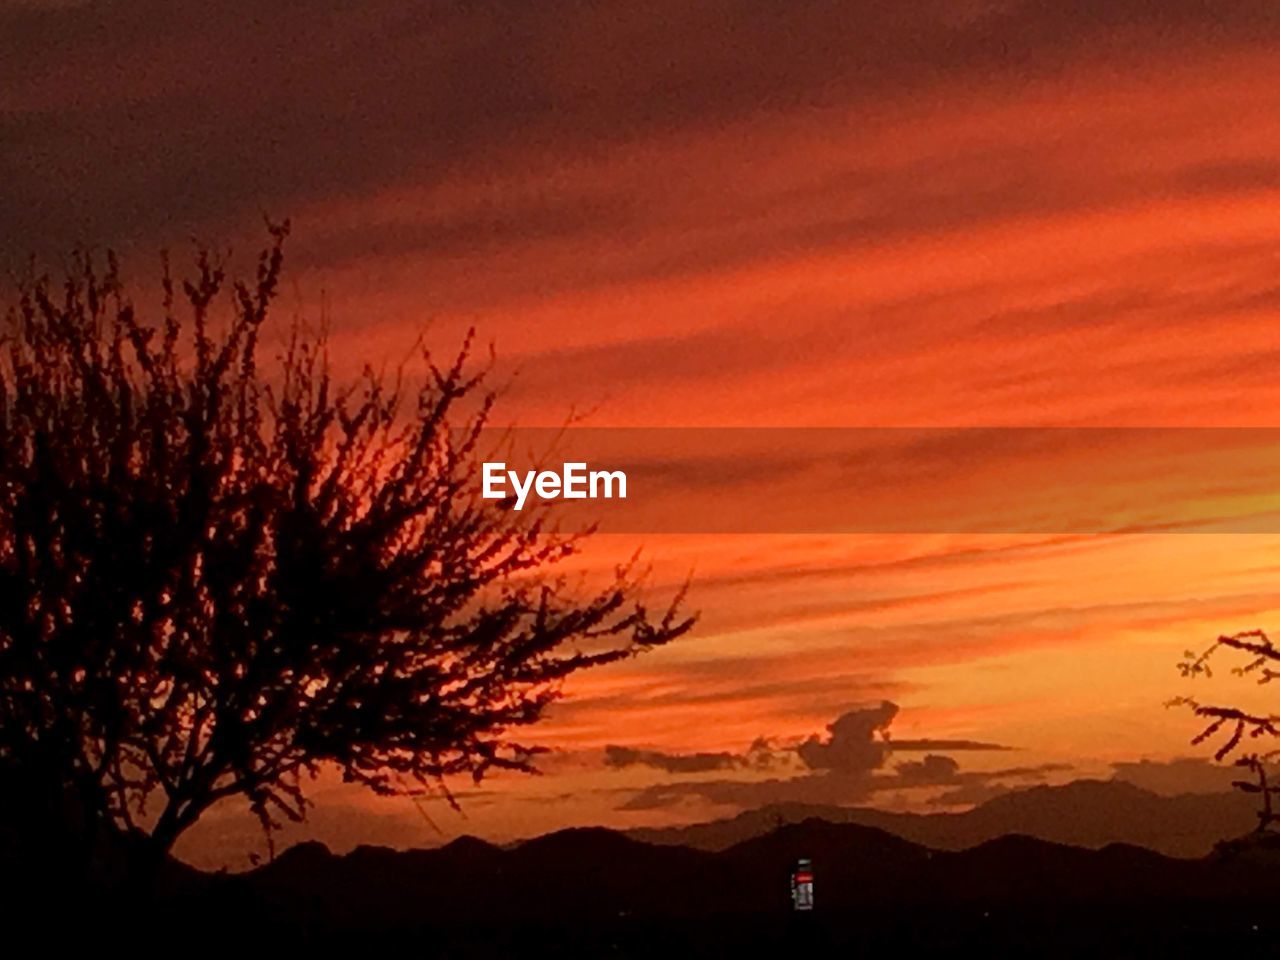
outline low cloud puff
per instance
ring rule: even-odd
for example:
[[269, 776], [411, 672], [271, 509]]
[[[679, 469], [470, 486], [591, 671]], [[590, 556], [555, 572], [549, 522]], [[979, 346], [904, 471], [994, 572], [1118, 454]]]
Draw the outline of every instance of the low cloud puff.
[[[683, 754], [610, 745], [605, 752], [605, 765], [614, 768], [644, 766], [674, 774], [740, 770], [760, 770], [799, 765], [803, 771], [792, 777], [775, 777], [765, 780], [681, 780], [652, 784], [633, 793], [618, 809], [645, 810], [671, 806], [689, 798], [744, 808], [783, 802], [803, 802], [841, 805], [865, 801], [875, 793], [885, 790], [948, 786], [971, 789], [998, 776], [1004, 779], [1042, 779], [1041, 768], [999, 771], [995, 774], [961, 771], [959, 761], [938, 751], [1003, 751], [1011, 748], [998, 744], [971, 740], [920, 739], [896, 741], [888, 733], [900, 709], [895, 703], [884, 701], [847, 710], [828, 725], [826, 736], [816, 734], [788, 747], [760, 737], [744, 752], [693, 753]], [[922, 759], [903, 761], [886, 773], [884, 767], [894, 753], [925, 753]]]

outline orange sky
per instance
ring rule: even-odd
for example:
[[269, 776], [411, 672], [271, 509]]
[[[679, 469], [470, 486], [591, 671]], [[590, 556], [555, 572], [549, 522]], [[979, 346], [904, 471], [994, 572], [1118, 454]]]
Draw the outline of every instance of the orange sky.
[[[1202, 4], [968, 2], [897, 5], [732, 3], [528, 7], [501, 3], [467, 12], [380, 0], [355, 8], [313, 0], [285, 5], [103, 4], [0, 2], [1, 262], [86, 242], [121, 247], [132, 272], [148, 276], [156, 249], [195, 236], [252, 250], [260, 211], [292, 218], [290, 309], [330, 317], [340, 359], [398, 359], [423, 325], [445, 350], [470, 325], [498, 346], [507, 420], [524, 425], [557, 424], [575, 410], [592, 426], [1280, 426], [1276, 277], [1280, 276], [1280, 24], [1271, 4], [1236, 3], [1206, 21]], [[1191, 722], [1160, 704], [1183, 688], [1173, 667], [1183, 650], [1229, 630], [1276, 625], [1280, 535], [1163, 533], [1108, 537], [957, 533], [620, 537], [593, 548], [601, 559], [643, 543], [659, 588], [694, 572], [701, 627], [682, 644], [571, 683], [542, 735], [556, 750], [543, 778], [502, 778], [463, 798], [466, 820], [433, 802], [430, 827], [409, 801], [376, 801], [323, 782], [311, 832], [333, 842], [432, 843], [464, 831], [509, 838], [569, 823], [653, 824], [733, 812], [715, 781], [777, 781], [779, 793], [920, 806], [947, 788], [915, 789], [893, 771], [925, 754], [904, 751], [846, 781], [818, 783], [793, 747], [860, 703], [896, 702], [892, 738], [984, 741], [1017, 749], [950, 753], [964, 771], [1025, 770], [990, 787], [1109, 773], [1112, 762], [1190, 755]], [[773, 742], [773, 767], [687, 771], [605, 764], [605, 746], [742, 755], [757, 736]], [[212, 819], [182, 852], [201, 862], [243, 865], [253, 823], [230, 814]], [[685, 785], [647, 809], [645, 787]]]

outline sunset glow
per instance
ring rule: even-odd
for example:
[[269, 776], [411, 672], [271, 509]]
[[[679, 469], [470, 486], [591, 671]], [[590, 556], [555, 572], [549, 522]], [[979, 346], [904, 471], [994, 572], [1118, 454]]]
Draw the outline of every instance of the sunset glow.
[[[163, 247], [180, 263], [191, 238], [232, 248], [233, 262], [251, 270], [263, 213], [292, 220], [284, 308], [330, 324], [334, 360], [344, 374], [403, 360], [418, 337], [447, 355], [470, 327], [495, 348], [499, 424], [523, 427], [1280, 427], [1280, 22], [1267, 4], [1205, 24], [1198, 4], [1105, 4], [1069, 30], [1057, 3], [820, 4], [804, 23], [784, 4], [643, 4], [620, 16], [588, 3], [557, 19], [538, 5], [499, 13], [398, 4], [232, 4], [240, 17], [150, 0], [119, 11], [35, 1], [0, 4], [1, 265], [17, 270], [32, 253], [51, 262], [78, 244], [119, 249], [130, 277], [151, 278]], [[362, 843], [428, 847], [466, 832], [505, 841], [568, 825], [654, 826], [703, 820], [777, 797], [919, 810], [962, 809], [1005, 788], [1116, 774], [1115, 764], [1196, 756], [1194, 719], [1163, 704], [1186, 689], [1175, 664], [1220, 634], [1280, 623], [1280, 532], [985, 532], [941, 521], [926, 532], [601, 534], [568, 567], [589, 576], [640, 549], [655, 591], [691, 580], [690, 603], [702, 616], [693, 634], [650, 654], [570, 679], [536, 738], [548, 747], [540, 778], [508, 774], [453, 785], [462, 813], [441, 800], [377, 799], [322, 773], [311, 823], [286, 828], [285, 840], [317, 836], [341, 851]], [[807, 765], [802, 748], [843, 750], [828, 724], [884, 701], [897, 705], [886, 755], [848, 769]], [[228, 804], [184, 838], [178, 852], [196, 865], [243, 867], [263, 843], [255, 820]], [[1159, 461], [1141, 461], [1139, 497], [1163, 497], [1171, 480]], [[226, 24], [253, 20], [248, 53], [225, 60]], [[1260, 481], [1243, 510], [1275, 513], [1277, 494]], [[946, 755], [971, 781], [916, 765]], [[930, 493], [919, 512], [947, 516], [952, 503]], [[1005, 476], [1049, 472], [1043, 461], [1021, 460]], [[98, 56], [103, 31], [121, 44], [114, 56]], [[1013, 478], [992, 500], [1020, 502]], [[1198, 508], [1227, 502], [1208, 488]]]

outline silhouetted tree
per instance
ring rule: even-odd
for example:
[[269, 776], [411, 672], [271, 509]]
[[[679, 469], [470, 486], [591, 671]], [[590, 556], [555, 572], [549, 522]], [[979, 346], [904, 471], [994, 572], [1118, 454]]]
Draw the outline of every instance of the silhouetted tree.
[[[1171, 701], [1171, 705], [1188, 707], [1207, 724], [1191, 741], [1197, 745], [1221, 736], [1214, 755], [1221, 762], [1236, 754], [1234, 764], [1249, 771], [1254, 779], [1233, 781], [1233, 787], [1259, 797], [1258, 830], [1263, 831], [1280, 820], [1280, 815], [1274, 812], [1273, 797], [1280, 789], [1280, 785], [1268, 780], [1268, 764], [1280, 756], [1280, 749], [1241, 751], [1242, 742], [1269, 738], [1280, 738], [1280, 715], [1255, 713], [1235, 707], [1207, 704], [1190, 697], [1178, 697]], [[1245, 656], [1245, 662], [1231, 671], [1236, 675], [1257, 677], [1258, 684], [1267, 684], [1280, 676], [1280, 651], [1263, 630], [1253, 630], [1218, 637], [1202, 654], [1187, 650], [1179, 667], [1183, 677], [1212, 676], [1211, 658], [1223, 649]]]
[[281, 227], [248, 283], [229, 280], [219, 257], [199, 253], [192, 279], [176, 285], [165, 261], [159, 322], [147, 322], [126, 296], [111, 256], [102, 269], [80, 256], [64, 282], [24, 282], [7, 317], [0, 363], [0, 792], [17, 785], [46, 830], [85, 859], [104, 834], [133, 836], [153, 865], [215, 801], [243, 795], [267, 831], [306, 812], [304, 782], [324, 764], [381, 795], [438, 787], [453, 774], [480, 778], [495, 767], [529, 771], [536, 750], [514, 736], [541, 717], [566, 675], [664, 644], [690, 628], [677, 597], [653, 615], [643, 605], [633, 571], [621, 568], [608, 588], [584, 593], [549, 569], [575, 551], [580, 538], [548, 530], [537, 513], [515, 513], [478, 498], [478, 444], [493, 401], [468, 357], [470, 342], [444, 367], [427, 358], [423, 385], [411, 389], [367, 370], [344, 387], [330, 373], [324, 339], [296, 323], [278, 364], [259, 369], [259, 340], [279, 283], [285, 227]]

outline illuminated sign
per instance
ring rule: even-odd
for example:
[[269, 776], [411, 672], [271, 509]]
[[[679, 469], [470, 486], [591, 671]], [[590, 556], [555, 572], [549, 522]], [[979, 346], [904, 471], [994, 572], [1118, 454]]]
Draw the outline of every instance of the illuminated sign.
[[791, 876], [791, 896], [794, 909], [798, 911], [811, 911], [814, 906], [814, 882], [811, 861], [805, 857], [797, 861], [797, 865]]

